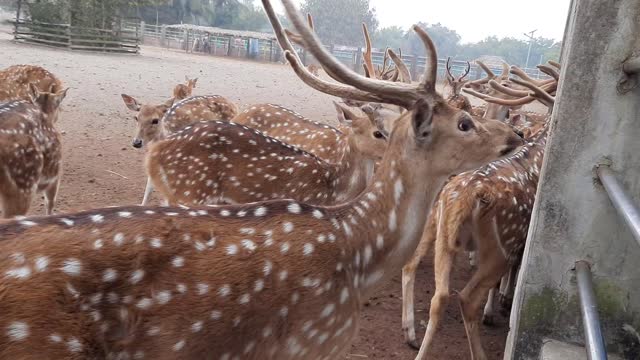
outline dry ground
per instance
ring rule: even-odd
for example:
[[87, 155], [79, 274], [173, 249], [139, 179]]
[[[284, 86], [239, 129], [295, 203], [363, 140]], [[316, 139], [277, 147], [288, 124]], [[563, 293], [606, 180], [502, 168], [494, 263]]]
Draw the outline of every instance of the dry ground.
[[[331, 98], [316, 92], [302, 84], [287, 66], [191, 55], [157, 48], [144, 48], [141, 56], [126, 56], [78, 53], [11, 43], [9, 35], [0, 33], [0, 68], [22, 63], [36, 64], [46, 67], [62, 79], [71, 89], [64, 105], [58, 126], [64, 133], [64, 172], [57, 212], [67, 212], [109, 206], [139, 204], [146, 181], [142, 169], [142, 152], [130, 146], [135, 125], [131, 114], [124, 105], [119, 94], [126, 93], [148, 102], [162, 101], [170, 96], [173, 86], [187, 75], [200, 78], [196, 94], [221, 94], [241, 105], [271, 102], [291, 108], [312, 119], [333, 123], [335, 118]], [[378, 294], [365, 309], [359, 338], [352, 348], [350, 359], [412, 359], [417, 353], [403, 342], [401, 330], [401, 285], [399, 276]], [[453, 297], [445, 315], [431, 359], [469, 359], [467, 343], [457, 302]], [[425, 260], [419, 270], [416, 291], [417, 320], [425, 320], [430, 297], [433, 290], [432, 262], [430, 258]], [[507, 319], [499, 318], [497, 327], [483, 329], [483, 338], [490, 359], [501, 359], [508, 325]], [[468, 262], [461, 258], [453, 278], [452, 290], [460, 290], [470, 275]], [[43, 214], [42, 200], [38, 199], [31, 210], [31, 214]], [[419, 337], [424, 333], [424, 327], [418, 323]]]

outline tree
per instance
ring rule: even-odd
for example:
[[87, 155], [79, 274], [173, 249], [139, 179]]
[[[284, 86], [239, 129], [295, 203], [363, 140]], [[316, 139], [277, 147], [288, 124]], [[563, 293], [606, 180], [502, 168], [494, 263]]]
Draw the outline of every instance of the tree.
[[390, 27], [383, 28], [376, 32], [374, 36], [374, 43], [375, 47], [382, 49], [389, 47], [395, 49], [402, 48], [404, 44], [405, 40], [405, 31], [401, 27], [397, 26], [392, 26]]
[[330, 44], [356, 46], [363, 46], [363, 41], [361, 23], [366, 23], [371, 33], [375, 33], [378, 27], [378, 21], [376, 15], [375, 9], [370, 7], [370, 0], [305, 0], [301, 7], [302, 13], [310, 13], [314, 18], [315, 29], [317, 33], [325, 43]]
[[[427, 31], [427, 32], [435, 44], [439, 57], [442, 58], [450, 56], [452, 57], [456, 56], [459, 50], [460, 41], [461, 37], [456, 31], [448, 28], [440, 23], [432, 24], [432, 25], [422, 22], [418, 23], [418, 25]], [[407, 33], [406, 52], [412, 54], [425, 55], [426, 51], [422, 42], [411, 28]]]

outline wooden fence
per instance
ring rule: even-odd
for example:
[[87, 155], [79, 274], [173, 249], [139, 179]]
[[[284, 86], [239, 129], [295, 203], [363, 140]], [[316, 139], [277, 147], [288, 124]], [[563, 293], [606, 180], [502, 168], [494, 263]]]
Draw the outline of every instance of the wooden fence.
[[66, 24], [55, 24], [29, 21], [27, 20], [19, 20], [14, 23], [14, 37], [15, 41], [78, 50], [117, 53], [121, 53], [138, 54], [140, 50], [140, 34], [137, 26], [111, 30], [79, 27]]
[[[156, 25], [132, 22], [126, 22], [123, 27], [139, 30], [142, 43], [146, 45], [177, 49], [190, 53], [197, 53], [205, 55], [245, 58], [267, 62], [284, 62], [283, 53], [274, 35], [265, 33], [257, 33], [201, 27]], [[352, 48], [332, 45], [326, 47], [335, 57], [346, 65], [358, 72], [363, 73], [362, 58], [362, 48]], [[403, 54], [402, 59], [410, 69], [414, 80], [418, 80], [424, 71], [427, 57], [408, 54]], [[467, 61], [451, 60], [451, 66], [453, 75], [461, 75], [466, 69]], [[307, 65], [316, 61], [303, 48], [295, 47], [303, 62]], [[549, 77], [536, 68], [524, 69], [527, 74], [536, 79], [545, 79]], [[483, 70], [473, 63], [469, 75], [470, 79], [479, 79], [484, 75]], [[374, 65], [382, 67], [384, 59], [384, 52], [373, 51], [372, 56]], [[446, 59], [438, 59], [438, 76], [443, 80], [446, 70]], [[503, 71], [501, 66], [489, 66], [494, 73], [499, 74]]]

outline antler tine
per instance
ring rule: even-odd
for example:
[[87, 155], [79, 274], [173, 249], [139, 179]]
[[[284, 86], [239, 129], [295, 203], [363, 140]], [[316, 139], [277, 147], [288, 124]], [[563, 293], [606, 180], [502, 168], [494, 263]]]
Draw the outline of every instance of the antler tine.
[[526, 81], [519, 79], [513, 78], [510, 80], [519, 85], [526, 87], [532, 91], [535, 98], [543, 103], [549, 107], [553, 106], [555, 102], [555, 98], [546, 91], [539, 86], [532, 82]]
[[411, 73], [408, 68], [404, 62], [392, 49], [388, 49], [388, 53], [392, 60], [396, 66], [397, 73], [401, 78], [402, 82], [409, 84], [413, 83], [412, 82], [412, 78]]
[[554, 68], [550, 66], [544, 65], [538, 65], [538, 69], [542, 72], [550, 76], [556, 80], [554, 81], [559, 81], [560, 74]]
[[448, 79], [448, 80], [452, 82], [455, 81], [455, 78], [451, 72], [451, 67], [450, 63], [451, 57], [447, 57], [446, 66], [446, 75]]
[[363, 63], [363, 68], [365, 77], [370, 78], [372, 78], [373, 77], [367, 65]]
[[497, 91], [498, 91], [507, 95], [519, 98], [529, 96], [530, 92], [529, 91], [517, 90], [510, 88], [504, 86], [494, 80], [490, 80], [489, 83], [490, 86]]
[[384, 73], [388, 71], [389, 63], [389, 52], [390, 48], [387, 47], [385, 50], [385, 54], [383, 60], [383, 65], [381, 71], [381, 73]]
[[462, 76], [461, 76], [456, 80], [459, 82], [463, 81], [463, 80], [470, 72], [471, 66], [469, 62], [467, 60], [467, 66], [465, 71]]
[[384, 99], [376, 95], [353, 88], [353, 87], [337, 83], [330, 83], [315, 76], [308, 71], [302, 64], [299, 58], [294, 54], [287, 50], [285, 51], [285, 55], [295, 73], [299, 76], [302, 81], [311, 87], [321, 92], [342, 98], [346, 98], [352, 100], [370, 102], [384, 102]]
[[503, 99], [497, 98], [483, 94], [467, 88], [463, 88], [462, 91], [468, 94], [483, 100], [487, 102], [507, 106], [520, 106], [528, 104], [536, 100], [534, 97], [529, 95], [525, 97], [514, 99]]
[[559, 70], [561, 70], [561, 64], [558, 62], [552, 60], [548, 60], [548, 64], [558, 69]]
[[[294, 33], [287, 29], [284, 30], [289, 39], [300, 46], [305, 46], [305, 45], [304, 41], [300, 35]], [[312, 16], [309, 12], [307, 15], [307, 19], [309, 26], [312, 30], [315, 30], [314, 25], [313, 18]]]
[[437, 75], [437, 51], [435, 45], [429, 35], [421, 28], [417, 25], [413, 25], [413, 29], [417, 34], [420, 38], [427, 51], [428, 60], [427, 65], [425, 68], [424, 77], [423, 83], [421, 85], [426, 91], [431, 92], [435, 92], [436, 87]]
[[372, 53], [372, 45], [370, 35], [366, 23], [363, 22], [362, 25], [365, 43], [366, 49], [363, 55], [363, 65], [366, 69], [369, 74], [368, 78], [376, 78], [375, 68], [373, 64]]
[[511, 66], [511, 71], [510, 69], [511, 74], [517, 75], [519, 77], [523, 80], [531, 83], [536, 85], [537, 86], [541, 86], [549, 83], [555, 81], [553, 80], [550, 81], [546, 80], [540, 81], [532, 78], [523, 70], [520, 68], [514, 65], [515, 66]]
[[510, 69], [509, 65], [505, 62], [503, 60], [502, 65], [502, 72], [501, 77], [505, 79], [508, 79], [509, 77]]
[[477, 60], [476, 59], [476, 64], [488, 75], [484, 78], [472, 81], [471, 81], [465, 85], [468, 86], [472, 84], [478, 85], [482, 85], [488, 83], [490, 79], [491, 80], [496, 78], [497, 76], [490, 70], [488, 66], [481, 61]]
[[[411, 108], [419, 95], [416, 87], [400, 83], [394, 83], [373, 79], [369, 79], [350, 70], [341, 62], [336, 59], [324, 48], [314, 32], [312, 32], [304, 22], [300, 14], [291, 0], [282, 0], [283, 4], [288, 15], [293, 24], [304, 40], [308, 49], [323, 66], [324, 68], [338, 77], [342, 83], [349, 85], [366, 92], [374, 93], [384, 98], [384, 102], [402, 106], [406, 108]], [[270, 22], [279, 24], [279, 21], [273, 12], [273, 15], [269, 15]], [[271, 7], [268, 0], [263, 0], [263, 5]]]
[[315, 31], [314, 23], [312, 15], [309, 12], [307, 15], [307, 19], [309, 27], [313, 30]]

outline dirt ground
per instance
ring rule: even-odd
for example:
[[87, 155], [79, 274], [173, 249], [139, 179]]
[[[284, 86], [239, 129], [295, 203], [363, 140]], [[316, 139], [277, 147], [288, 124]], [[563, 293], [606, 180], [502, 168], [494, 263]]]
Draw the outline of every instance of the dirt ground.
[[[126, 93], [146, 102], [158, 102], [170, 97], [173, 85], [184, 80], [184, 75], [200, 78], [195, 94], [217, 94], [225, 96], [240, 105], [272, 102], [291, 108], [314, 120], [335, 123], [335, 112], [331, 102], [332, 98], [318, 93], [304, 85], [286, 65], [260, 64], [230, 59], [192, 55], [150, 47], [144, 48], [141, 56], [126, 56], [79, 53], [11, 43], [9, 35], [0, 31], [0, 68], [22, 63], [41, 65], [53, 72], [71, 88], [65, 101], [58, 128], [64, 132], [64, 174], [56, 212], [68, 212], [101, 207], [139, 204], [146, 183], [142, 168], [143, 153], [131, 146], [134, 125], [133, 114], [126, 109], [120, 97], [120, 93]], [[349, 359], [413, 359], [417, 353], [404, 343], [401, 328], [401, 283], [399, 275], [372, 299], [363, 314], [359, 338], [352, 347]], [[452, 297], [436, 340], [430, 359], [470, 359], [462, 320], [456, 299]], [[432, 259], [428, 258], [420, 266], [416, 284], [416, 302], [419, 340], [423, 335], [433, 283]], [[508, 328], [508, 319], [498, 317], [496, 327], [482, 327], [485, 348], [490, 359], [501, 359]], [[459, 258], [452, 280], [452, 290], [461, 290], [471, 273], [466, 258]], [[31, 208], [30, 214], [43, 214], [42, 200], [38, 199]], [[157, 198], [153, 196], [153, 204], [159, 204]]]

